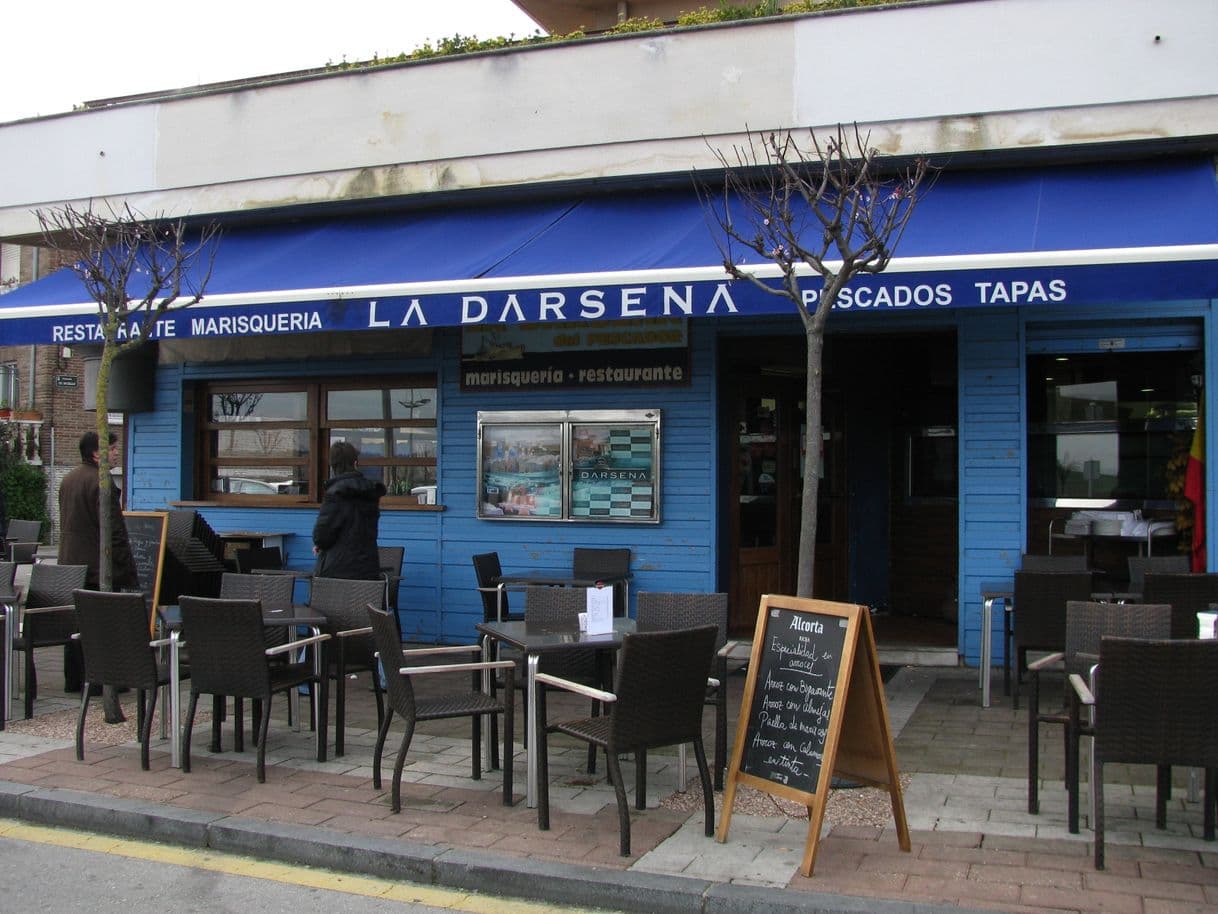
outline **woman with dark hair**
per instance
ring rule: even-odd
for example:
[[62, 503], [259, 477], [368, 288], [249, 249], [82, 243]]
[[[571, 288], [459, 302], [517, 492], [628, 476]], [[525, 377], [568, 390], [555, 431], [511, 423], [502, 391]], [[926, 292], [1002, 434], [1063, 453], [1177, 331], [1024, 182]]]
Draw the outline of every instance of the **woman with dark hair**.
[[318, 557], [314, 574], [321, 577], [349, 579], [374, 580], [381, 578], [377, 545], [380, 498], [386, 494], [385, 486], [364, 476], [357, 468], [359, 454], [355, 447], [346, 441], [340, 441], [331, 446], [329, 460], [331, 476], [325, 483], [323, 500], [313, 532], [314, 552]]

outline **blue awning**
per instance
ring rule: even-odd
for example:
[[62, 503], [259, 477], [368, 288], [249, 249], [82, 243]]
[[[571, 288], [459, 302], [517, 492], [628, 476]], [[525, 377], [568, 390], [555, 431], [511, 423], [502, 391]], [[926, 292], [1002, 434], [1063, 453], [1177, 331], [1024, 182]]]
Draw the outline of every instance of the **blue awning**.
[[[665, 317], [737, 316], [791, 312], [788, 301], [726, 278], [707, 214], [692, 188], [414, 211], [387, 215], [340, 217], [228, 230], [220, 240], [205, 300], [164, 320], [157, 334], [182, 338], [327, 331]], [[839, 313], [923, 311], [991, 306], [1046, 305], [1064, 308], [1097, 304], [1218, 298], [1218, 183], [1210, 160], [1165, 161], [943, 174], [920, 204], [887, 272], [853, 282], [837, 303]], [[76, 343], [99, 339], [95, 308], [70, 270], [0, 296], [0, 343]], [[758, 263], [757, 275], [776, 276], [772, 264]], [[819, 282], [808, 279], [808, 296], [815, 296]]]

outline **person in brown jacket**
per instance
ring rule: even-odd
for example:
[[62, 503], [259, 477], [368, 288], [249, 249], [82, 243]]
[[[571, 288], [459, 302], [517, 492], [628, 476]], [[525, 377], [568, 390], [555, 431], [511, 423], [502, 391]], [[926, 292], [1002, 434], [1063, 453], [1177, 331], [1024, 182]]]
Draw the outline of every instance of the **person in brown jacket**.
[[[96, 432], [87, 432], [80, 438], [79, 447], [82, 462], [62, 479], [58, 494], [60, 527], [59, 564], [85, 565], [88, 569], [84, 588], [97, 590], [99, 586], [100, 544], [100, 513], [99, 438]], [[112, 586], [117, 589], [138, 587], [138, 577], [121, 508], [121, 496], [117, 486], [111, 486], [112, 508]], [[66, 692], [80, 691], [83, 668], [83, 658], [79, 644], [75, 642], [65, 646], [64, 667]], [[109, 440], [111, 466], [117, 461], [117, 437], [111, 433]]]

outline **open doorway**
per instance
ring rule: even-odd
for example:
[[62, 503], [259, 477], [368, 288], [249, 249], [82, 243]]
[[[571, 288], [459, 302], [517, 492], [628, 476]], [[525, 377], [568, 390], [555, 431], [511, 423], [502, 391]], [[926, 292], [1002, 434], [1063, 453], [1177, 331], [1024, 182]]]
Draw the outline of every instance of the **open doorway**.
[[723, 577], [731, 597], [733, 631], [752, 632], [761, 593], [794, 593], [799, 542], [799, 513], [804, 477], [810, 466], [820, 474], [815, 586], [816, 597], [872, 606], [879, 638], [946, 648], [955, 648], [957, 553], [956, 350], [954, 333], [831, 337], [826, 346], [821, 453], [810, 462], [804, 452], [804, 338], [733, 339], [720, 353], [725, 464], [730, 470], [724, 488]]

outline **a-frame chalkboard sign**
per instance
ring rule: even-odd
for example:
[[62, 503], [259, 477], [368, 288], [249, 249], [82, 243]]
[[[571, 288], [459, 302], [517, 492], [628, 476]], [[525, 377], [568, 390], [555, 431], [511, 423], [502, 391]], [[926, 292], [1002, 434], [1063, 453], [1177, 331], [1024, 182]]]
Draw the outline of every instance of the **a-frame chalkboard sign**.
[[156, 612], [165, 557], [169, 516], [167, 512], [146, 512], [124, 511], [123, 515], [139, 580], [139, 586], [148, 603], [150, 614], [150, 628], [155, 625]]
[[910, 851], [910, 841], [873, 633], [867, 607], [777, 595], [764, 595], [761, 602], [716, 840], [726, 841], [737, 785], [746, 785], [805, 805], [809, 812], [809, 830], [801, 866], [802, 875], [812, 876], [829, 789], [835, 775], [853, 782], [889, 789], [900, 849]]

